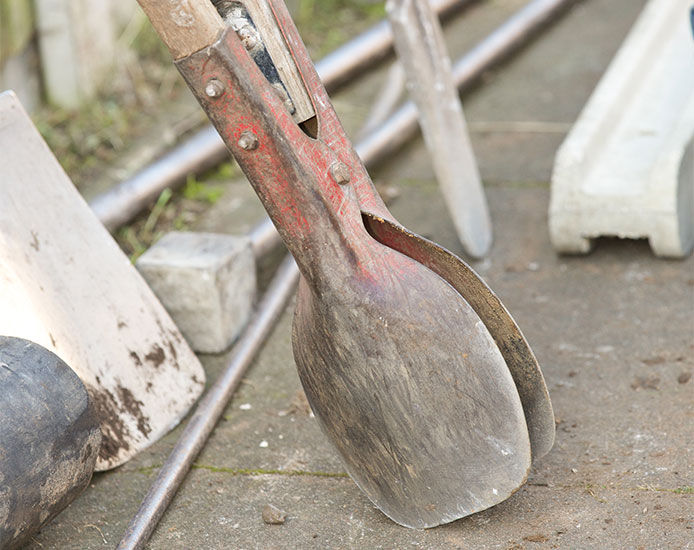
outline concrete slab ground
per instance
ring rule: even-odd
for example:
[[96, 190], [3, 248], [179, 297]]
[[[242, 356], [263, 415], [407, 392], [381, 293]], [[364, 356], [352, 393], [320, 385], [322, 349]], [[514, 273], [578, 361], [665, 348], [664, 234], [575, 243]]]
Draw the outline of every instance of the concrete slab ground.
[[[547, 231], [548, 183], [554, 152], [641, 8], [642, 0], [590, 0], [582, 2], [512, 61], [490, 74], [464, 101], [494, 221], [495, 243], [489, 259], [472, 264], [508, 306], [529, 340], [543, 368], [557, 416], [557, 439], [553, 450], [534, 466], [527, 484], [503, 504], [448, 525], [430, 530], [411, 530], [396, 526], [371, 505], [349, 478], [309, 412], [293, 364], [290, 343], [291, 307], [283, 316], [151, 540], [151, 549], [309, 549], [313, 548], [542, 549], [663, 549], [694, 548], [694, 259], [667, 261], [654, 258], [645, 242], [605, 240], [587, 257], [561, 257], [552, 252]], [[125, 466], [95, 477], [89, 490], [37, 536], [31, 550], [114, 548], [179, 434], [179, 428]], [[377, 180], [397, 186], [402, 193], [392, 208], [404, 225], [460, 253], [421, 140], [415, 142], [375, 174]], [[468, 11], [446, 32], [458, 56], [466, 38], [482, 36], [522, 4], [521, 0], [493, 0]], [[257, 204], [240, 184], [230, 184], [224, 198], [206, 220], [204, 230], [244, 230], [251, 212], [260, 214]], [[337, 101], [354, 127], [367, 92], [351, 90]], [[288, 513], [284, 525], [265, 525], [260, 514], [267, 503]], [[226, 355], [201, 357], [212, 380], [225, 365]], [[378, 76], [372, 76], [372, 89], [378, 86]]]

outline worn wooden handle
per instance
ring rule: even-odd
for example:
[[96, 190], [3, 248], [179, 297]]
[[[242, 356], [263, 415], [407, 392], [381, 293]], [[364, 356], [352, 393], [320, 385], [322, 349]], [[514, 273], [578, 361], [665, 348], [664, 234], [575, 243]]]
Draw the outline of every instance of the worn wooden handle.
[[218, 36], [224, 28], [224, 24], [212, 3], [208, 0], [137, 0], [150, 20], [155, 29], [170, 51], [174, 59], [184, 58], [208, 46], [217, 40]]

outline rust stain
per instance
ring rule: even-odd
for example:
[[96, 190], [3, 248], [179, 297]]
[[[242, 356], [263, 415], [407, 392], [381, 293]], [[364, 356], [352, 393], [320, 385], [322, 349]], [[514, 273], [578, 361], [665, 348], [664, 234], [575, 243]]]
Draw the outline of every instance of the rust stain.
[[154, 344], [150, 352], [145, 355], [145, 360], [152, 363], [155, 368], [160, 366], [164, 361], [166, 357], [164, 350], [158, 344]]
[[130, 356], [133, 360], [136, 366], [142, 366], [142, 362], [138, 354], [134, 351], [130, 351], [129, 354]]
[[38, 238], [38, 236], [36, 232], [32, 230], [31, 233], [32, 237], [32, 241], [30, 245], [35, 251], [39, 251], [40, 249], [40, 244]]
[[168, 331], [170, 336], [171, 336], [176, 343], [181, 344], [182, 342], [182, 338], [179, 332], [169, 329]]
[[119, 408], [113, 395], [109, 390], [90, 387], [88, 389], [89, 397], [95, 412], [100, 420], [100, 424], [102, 433], [102, 442], [99, 451], [99, 459], [108, 462], [119, 454], [121, 450], [129, 450], [131, 445], [127, 442], [131, 434], [118, 413]]
[[151, 432], [151, 428], [147, 416], [143, 413], [142, 408], [145, 404], [141, 401], [136, 399], [131, 391], [127, 388], [119, 384], [117, 388], [118, 396], [120, 399], [123, 412], [127, 412], [136, 419], [138, 429], [146, 438]]
[[177, 352], [175, 346], [173, 342], [169, 340], [168, 342], [168, 346], [170, 353], [174, 360], [177, 360]]
[[88, 388], [89, 397], [95, 412], [100, 420], [100, 424], [102, 435], [102, 442], [99, 451], [99, 459], [105, 462], [109, 462], [123, 451], [128, 451], [131, 447], [129, 442], [132, 438], [132, 434], [123, 420], [125, 414], [133, 417], [137, 424], [137, 428], [145, 438], [151, 433], [151, 427], [147, 417], [142, 409], [144, 405], [142, 401], [136, 399], [129, 389], [119, 384], [116, 389], [117, 398], [108, 389], [91, 387]]

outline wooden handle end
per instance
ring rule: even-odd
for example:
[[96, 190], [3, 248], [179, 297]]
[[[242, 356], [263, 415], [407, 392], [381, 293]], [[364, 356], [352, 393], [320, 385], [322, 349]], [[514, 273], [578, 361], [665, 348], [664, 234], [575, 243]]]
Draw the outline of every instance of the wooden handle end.
[[155, 29], [170, 51], [174, 59], [186, 57], [208, 46], [216, 41], [220, 33], [224, 28], [224, 23], [215, 8], [209, 0], [137, 0], [152, 23]]

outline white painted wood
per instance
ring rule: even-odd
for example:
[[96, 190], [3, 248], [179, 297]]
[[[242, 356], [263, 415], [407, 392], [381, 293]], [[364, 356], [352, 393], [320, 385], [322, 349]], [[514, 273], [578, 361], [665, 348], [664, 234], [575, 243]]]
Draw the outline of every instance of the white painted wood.
[[0, 312], [0, 334], [29, 339], [53, 351], [75, 370], [87, 387], [97, 411], [101, 416], [104, 439], [97, 465], [99, 471], [121, 464], [163, 435], [181, 420], [203, 389], [205, 376], [200, 364], [155, 296], [76, 190], [48, 148], [14, 94], [0, 93]]
[[667, 257], [681, 257], [689, 254], [694, 244], [694, 70], [694, 43], [689, 18], [691, 0], [651, 0], [644, 9], [557, 154], [552, 179], [552, 193], [549, 214], [549, 227], [553, 245], [559, 252], [586, 253], [592, 248], [591, 239], [602, 236], [615, 236], [625, 238], [648, 238], [655, 255]]
[[441, 27], [437, 17], [426, 0], [387, 0], [386, 8], [393, 31], [395, 49], [406, 73], [408, 89], [419, 111], [420, 126], [431, 157], [436, 175], [461, 243], [468, 254], [476, 258], [483, 257], [489, 250], [492, 240], [491, 222], [481, 180], [469, 137], [461, 103], [453, 78], [450, 59], [445, 44]]

